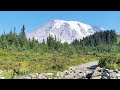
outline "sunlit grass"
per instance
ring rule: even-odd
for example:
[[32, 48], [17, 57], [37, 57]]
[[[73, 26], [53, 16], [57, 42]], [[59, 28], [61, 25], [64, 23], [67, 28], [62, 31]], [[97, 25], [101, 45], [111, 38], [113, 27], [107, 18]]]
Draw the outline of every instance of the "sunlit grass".
[[[80, 54], [76, 54], [76, 53], [72, 55], [67, 56], [57, 53], [45, 53], [43, 54], [35, 53], [27, 51], [21, 52], [15, 51], [1, 50], [0, 48], [0, 69], [3, 70], [11, 70], [15, 69], [18, 70], [19, 68], [17, 65], [20, 63], [20, 69], [21, 75], [23, 75], [31, 73], [45, 73], [50, 72], [55, 73], [59, 71], [63, 71], [67, 69], [71, 66], [76, 66], [81, 64], [84, 63], [96, 60], [96, 57], [91, 55]], [[7, 72], [7, 71], [3, 74], [2, 74], [5, 78], [9, 78], [10, 80], [11, 76], [12, 78], [13, 72]], [[17, 75], [16, 76], [17, 78]]]

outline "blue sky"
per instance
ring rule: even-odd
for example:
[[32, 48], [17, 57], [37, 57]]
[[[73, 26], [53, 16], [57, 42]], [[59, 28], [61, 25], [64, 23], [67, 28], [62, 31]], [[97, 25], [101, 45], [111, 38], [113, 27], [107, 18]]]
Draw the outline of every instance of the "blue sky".
[[11, 29], [13, 29], [15, 26], [16, 28], [17, 33], [21, 32], [20, 31], [21, 26], [24, 24], [26, 28], [26, 33], [28, 33], [34, 31], [35, 29], [40, 27], [41, 25], [46, 23], [47, 21], [57, 19], [67, 20], [71, 20], [80, 21], [80, 22], [88, 24], [94, 26], [92, 25], [97, 25], [101, 26], [106, 29], [115, 29], [115, 30], [120, 32], [120, 11], [0, 11], [0, 34], [4, 32], [4, 29], [7, 34]]

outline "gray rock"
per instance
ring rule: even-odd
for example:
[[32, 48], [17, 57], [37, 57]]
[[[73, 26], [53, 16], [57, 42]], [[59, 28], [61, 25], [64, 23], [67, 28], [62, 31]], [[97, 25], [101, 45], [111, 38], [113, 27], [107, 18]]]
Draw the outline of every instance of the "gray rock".
[[30, 77], [25, 77], [25, 79], [33, 79]]
[[110, 79], [110, 75], [108, 70], [105, 69], [101, 71], [102, 76], [107, 77], [105, 78]]
[[47, 79], [47, 77], [43, 74], [39, 74], [38, 77], [38, 79]]
[[104, 76], [102, 76], [102, 79], [110, 79], [108, 77]]
[[25, 77], [26, 76], [22, 76], [18, 77], [18, 79], [24, 79]]
[[113, 79], [119, 79], [117, 78], [110, 78]]
[[64, 77], [64, 73], [62, 72], [57, 72], [56, 76], [59, 77]]
[[86, 73], [79, 73], [76, 75], [76, 79], [85, 79], [86, 75]]
[[87, 74], [92, 73], [94, 71], [90, 70], [83, 71]]
[[101, 79], [101, 76], [95, 76], [97, 77], [93, 77], [90, 79]]
[[29, 75], [26, 75], [19, 77], [19, 79], [31, 79], [31, 76]]
[[41, 75], [40, 73], [38, 76], [38, 79], [42, 79], [43, 77], [42, 73]]
[[114, 70], [109, 70], [109, 74], [110, 73], [114, 72]]
[[53, 79], [62, 79], [60, 77], [54, 76]]
[[34, 74], [29, 75], [33, 78], [37, 78], [37, 76], [38, 75]]
[[99, 72], [95, 70], [93, 74], [92, 73], [92, 77], [101, 76], [101, 72]]
[[51, 73], [45, 73], [49, 76], [53, 76], [55, 74]]
[[118, 74], [120, 74], [120, 71], [118, 71]]
[[110, 72], [110, 78], [116, 78], [117, 77], [116, 72], [112, 72], [111, 74]]
[[63, 73], [63, 75], [66, 75], [64, 76], [69, 75], [69, 71], [65, 70]]

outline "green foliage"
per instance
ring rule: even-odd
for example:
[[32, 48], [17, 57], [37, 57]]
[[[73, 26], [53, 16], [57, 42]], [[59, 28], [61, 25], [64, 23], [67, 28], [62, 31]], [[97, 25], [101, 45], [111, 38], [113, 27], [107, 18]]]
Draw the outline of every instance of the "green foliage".
[[120, 54], [110, 54], [108, 55], [107, 55], [103, 57], [102, 56], [99, 60], [99, 64], [102, 68], [103, 67], [111, 69], [120, 69], [120, 55], [119, 57]]
[[1, 40], [0, 47], [3, 49], [13, 50], [17, 50], [21, 52], [28, 50], [33, 52], [42, 54], [46, 52], [52, 53], [55, 52], [62, 53], [64, 55], [68, 55], [68, 56], [73, 54], [74, 53], [85, 53], [94, 51], [99, 52], [120, 52], [119, 45], [120, 44], [116, 44], [117, 40], [117, 36], [114, 30], [109, 30], [101, 32], [96, 32], [95, 34], [88, 36], [90, 37], [83, 38], [83, 40], [79, 40], [75, 39], [71, 44], [65, 43], [61, 43], [61, 42], [56, 40], [56, 37], [49, 36], [46, 41], [44, 39], [42, 43], [39, 43], [35, 38], [29, 39], [26, 38], [25, 30], [25, 26], [23, 25], [22, 29], [21, 27], [21, 31], [18, 36], [15, 31], [16, 31], [16, 28], [14, 28], [14, 32], [10, 31], [10, 33], [6, 34], [5, 33], [0, 36], [0, 42]]
[[94, 34], [84, 38], [81, 40], [80, 41], [76, 40], [72, 43], [73, 45], [80, 44], [84, 46], [89, 46], [87, 45], [94, 46], [92, 45], [96, 46], [102, 43], [103, 44], [113, 44], [117, 42], [116, 39], [117, 41], [117, 36], [114, 30], [109, 30], [105, 31], [101, 32], [103, 31], [99, 32], [97, 32]]
[[[54, 73], [59, 71], [63, 71], [67, 69], [71, 66], [76, 66], [81, 64], [84, 63], [96, 60], [96, 56], [87, 55], [83, 54], [80, 55], [76, 53], [72, 54], [73, 55], [66, 56], [61, 53], [53, 52], [55, 53], [47, 53], [41, 54], [33, 52], [27, 51], [20, 52], [18, 51], [8, 50], [4, 50], [0, 49], [0, 66], [1, 70], [11, 70], [16, 69], [19, 67], [14, 65], [16, 65], [21, 64], [20, 69], [21, 74], [19, 75], [23, 75], [31, 73], [37, 73], [50, 72]], [[13, 76], [11, 76], [6, 76], [6, 78], [9, 78]], [[13, 75], [9, 73], [8, 75]], [[3, 75], [7, 75], [7, 71], [6, 74]], [[16, 77], [18, 76], [17, 74]]]
[[120, 44], [120, 36], [117, 36], [117, 43]]

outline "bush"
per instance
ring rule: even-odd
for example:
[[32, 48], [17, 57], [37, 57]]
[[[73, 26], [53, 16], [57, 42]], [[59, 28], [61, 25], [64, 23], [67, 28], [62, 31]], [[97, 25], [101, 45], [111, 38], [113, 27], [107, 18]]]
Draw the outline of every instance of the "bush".
[[99, 61], [99, 65], [104, 68], [115, 69], [120, 69], [120, 57], [115, 54], [110, 54], [112, 55], [108, 55], [100, 58]]
[[53, 70], [62, 71], [64, 70], [64, 66], [62, 65], [60, 65], [56, 64], [58, 65], [54, 65], [50, 68]]

